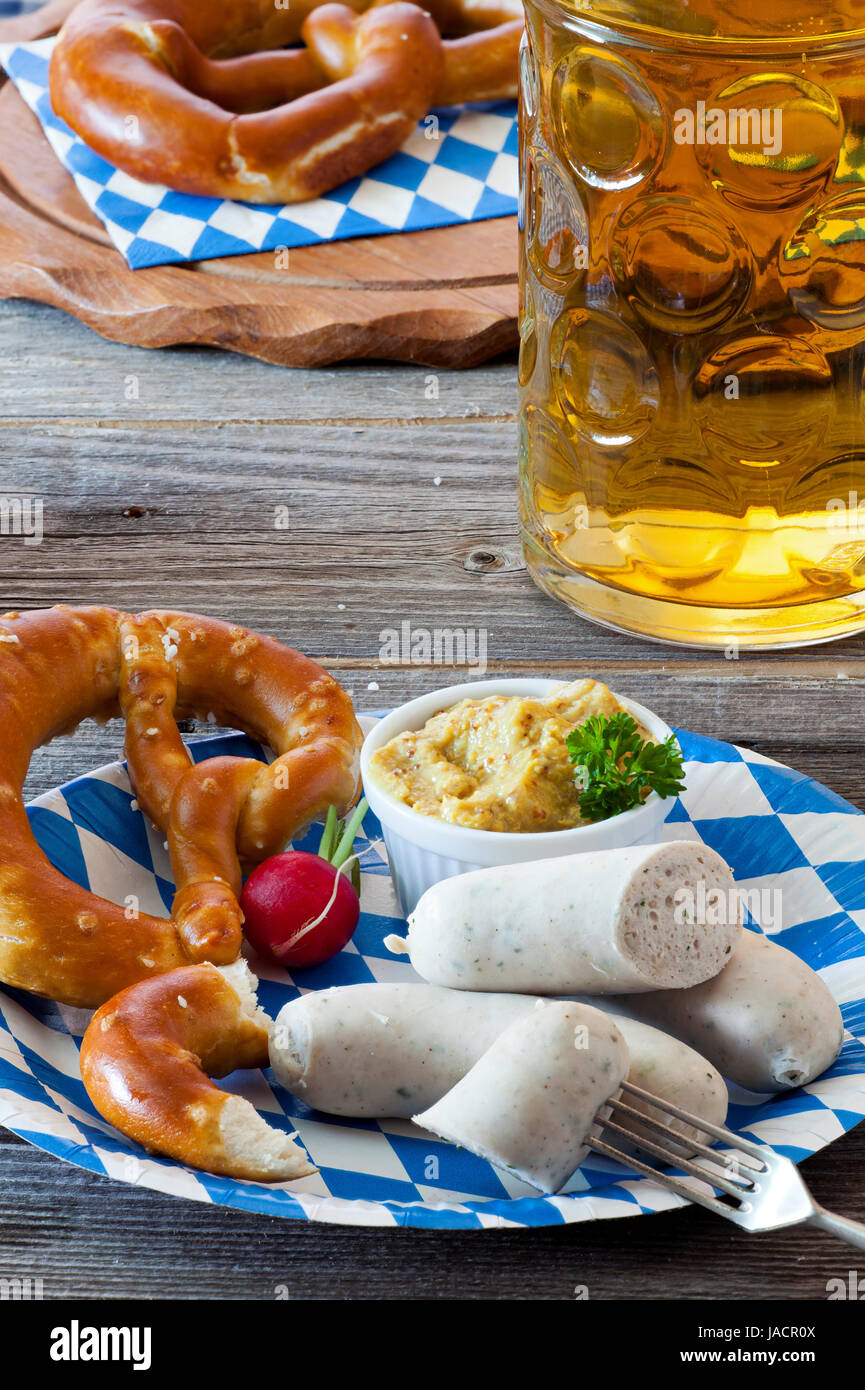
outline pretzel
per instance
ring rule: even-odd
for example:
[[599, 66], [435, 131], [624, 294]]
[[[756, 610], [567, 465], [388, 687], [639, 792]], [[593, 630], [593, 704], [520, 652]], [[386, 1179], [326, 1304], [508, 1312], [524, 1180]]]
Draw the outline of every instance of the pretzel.
[[82, 1077], [90, 1099], [105, 1119], [146, 1148], [199, 1169], [236, 1178], [269, 1182], [295, 1179], [316, 1172], [301, 1149], [286, 1135], [268, 1125], [246, 1099], [221, 1091], [209, 1078], [224, 1076], [239, 1068], [257, 1068], [268, 1064], [268, 1021], [257, 1006], [253, 980], [243, 961], [229, 967], [192, 965], [131, 986], [98, 1009], [85, 1033], [80, 1052]]
[[[443, 76], [434, 99], [435, 106], [447, 106], [471, 102], [517, 97], [519, 49], [525, 26], [524, 0], [423, 0], [445, 39], [443, 46], [444, 62]], [[378, 5], [387, 0], [373, 0]]]
[[444, 59], [443, 76], [435, 97], [435, 106], [449, 106], [463, 103], [517, 97], [519, 49], [525, 26], [521, 18], [506, 22], [491, 29], [443, 42]]
[[[481, 7], [471, 5], [470, 0], [437, 0], [431, 7], [433, 16], [442, 32], [462, 35], [444, 41], [442, 74], [431, 103], [436, 107], [515, 96], [517, 91], [519, 45], [525, 28], [521, 0], [503, 1]], [[355, 16], [347, 4], [325, 4], [310, 14], [303, 27], [308, 50], [320, 68], [335, 82], [345, 80], [352, 72]], [[374, 0], [373, 8], [377, 8], [384, 0]], [[518, 10], [519, 17], [507, 18]]]
[[[458, 35], [491, 30], [517, 19], [524, 21], [525, 15], [522, 0], [425, 0], [425, 5], [443, 35]], [[374, 0], [378, 4], [384, 4], [387, 0]]]
[[[316, 197], [389, 157], [401, 147], [430, 106], [442, 72], [442, 42], [432, 19], [416, 5], [395, 2], [353, 18], [349, 66], [344, 77], [331, 85], [308, 51], [264, 52], [297, 40], [315, 0], [295, 0], [284, 10], [269, 0], [83, 0], [62, 28], [51, 61], [50, 88], [53, 109], [97, 152], [130, 175], [189, 193], [259, 203], [290, 203]], [[364, 9], [364, 0], [355, 0], [351, 11]]]
[[[432, 18], [416, 5], [383, 0], [348, 0], [345, 5], [321, 5], [321, 0], [294, 0], [284, 9], [267, 0], [231, 4], [185, 0], [83, 0], [63, 26], [52, 58], [50, 83], [53, 108], [95, 150], [130, 175], [189, 193], [261, 203], [289, 203], [317, 197], [397, 152], [429, 108], [516, 95], [518, 50], [524, 27], [522, 0], [431, 0]], [[302, 37], [307, 48], [285, 49]]]
[[[313, 661], [271, 639], [216, 620], [178, 612], [155, 612], [133, 617], [108, 608], [60, 608], [0, 618], [0, 981], [72, 1005], [94, 1008], [131, 983], [199, 960], [228, 964], [240, 953], [242, 916], [238, 902], [242, 863], [254, 864], [279, 851], [298, 831], [333, 804], [345, 810], [358, 796], [360, 733], [348, 695]], [[21, 798], [32, 752], [58, 734], [70, 732], [89, 715], [103, 720], [121, 713], [126, 717], [126, 750], [131, 781], [142, 810], [166, 833], [177, 886], [173, 921], [111, 904], [75, 884], [52, 866], [35, 841]], [[175, 722], [193, 715], [240, 728], [269, 745], [278, 756], [269, 766], [252, 759], [214, 758], [193, 767]]]

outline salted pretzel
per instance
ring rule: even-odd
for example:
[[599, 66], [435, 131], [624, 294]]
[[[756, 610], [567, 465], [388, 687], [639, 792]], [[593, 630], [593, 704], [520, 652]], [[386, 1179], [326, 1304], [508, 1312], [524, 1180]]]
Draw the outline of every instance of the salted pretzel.
[[[522, 0], [422, 0], [443, 36], [443, 74], [434, 99], [434, 106], [445, 106], [472, 102], [516, 97], [518, 88], [519, 47], [525, 28], [525, 15]], [[373, 0], [377, 6], [387, 0]]]
[[[524, 28], [521, 0], [497, 0], [496, 5], [472, 6], [471, 0], [437, 0], [429, 8], [441, 32], [461, 36], [444, 39], [442, 72], [431, 105], [443, 106], [516, 96], [519, 47]], [[356, 17], [348, 4], [328, 3], [313, 11], [306, 20], [303, 30], [308, 52], [332, 81], [337, 82], [347, 79], [353, 69]], [[388, 0], [373, 0], [373, 10], [382, 6]]]
[[190, 193], [262, 203], [290, 203], [315, 197], [395, 154], [430, 107], [442, 70], [441, 38], [432, 19], [416, 5], [398, 2], [359, 16], [353, 21], [350, 72], [331, 85], [306, 50], [268, 51], [297, 40], [311, 0], [276, 9], [272, 0], [209, 0], [85, 0], [72, 13], [60, 33], [51, 61], [50, 85], [53, 108], [97, 152], [133, 176]]
[[[2, 617], [0, 628], [0, 981], [69, 1004], [93, 1008], [133, 982], [200, 960], [229, 965], [241, 947], [240, 869], [269, 857], [332, 804], [346, 810], [358, 796], [360, 732], [348, 696], [319, 665], [275, 640], [216, 620], [174, 611], [129, 616], [111, 608], [58, 608]], [[50, 863], [35, 841], [21, 797], [32, 752], [56, 735], [73, 731], [87, 716], [105, 719], [122, 713], [126, 720], [126, 750], [131, 781], [141, 809], [167, 836], [177, 890], [171, 921], [114, 905], [71, 882]], [[278, 756], [269, 766], [252, 759], [212, 758], [193, 767], [176, 722], [192, 715], [243, 730], [270, 746]]]
[[[349, 0], [343, 5], [321, 5], [321, 0], [294, 0], [284, 9], [267, 0], [234, 2], [190, 0], [82, 0], [63, 26], [52, 57], [49, 86], [54, 109], [94, 150], [132, 176], [190, 193], [262, 203], [289, 203], [317, 197], [396, 153], [431, 107], [516, 95], [519, 44], [524, 24], [521, 0], [433, 0], [428, 9], [394, 0]], [[285, 48], [303, 38], [307, 47]]]
[[224, 1076], [237, 1069], [268, 1065], [268, 1021], [257, 1005], [253, 978], [242, 960], [229, 967], [198, 965], [176, 970], [125, 989], [96, 1012], [84, 1036], [80, 1052], [82, 1076], [90, 1098], [104, 1118], [146, 1148], [200, 1169], [236, 1178], [271, 1182], [291, 1180], [316, 1172], [301, 1148], [283, 1133], [268, 1125], [247, 1100], [220, 1090], [209, 1078]]

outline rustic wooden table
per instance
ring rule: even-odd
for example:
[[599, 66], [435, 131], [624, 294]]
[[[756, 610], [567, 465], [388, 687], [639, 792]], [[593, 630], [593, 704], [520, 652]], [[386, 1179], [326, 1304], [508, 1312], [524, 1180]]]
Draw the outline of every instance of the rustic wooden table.
[[[289, 640], [323, 662], [353, 691], [358, 708], [388, 705], [454, 678], [450, 669], [380, 666], [381, 631], [406, 621], [423, 629], [457, 625], [487, 630], [491, 671], [598, 675], [681, 726], [744, 743], [812, 774], [865, 808], [861, 779], [865, 661], [860, 640], [798, 653], [730, 660], [664, 649], [590, 627], [539, 594], [521, 565], [515, 529], [516, 369], [510, 360], [458, 374], [378, 364], [294, 372], [215, 352], [186, 349], [153, 353], [111, 345], [53, 310], [8, 302], [0, 307], [0, 495], [32, 494], [45, 500], [45, 537], [41, 547], [0, 536], [0, 607], [24, 608], [62, 601], [108, 603], [132, 610], [167, 604], [224, 615]], [[2, 1131], [0, 1138], [0, 1272], [43, 1278], [46, 1298], [272, 1299], [276, 1285], [309, 1299], [571, 1299], [576, 1285], [587, 1285], [591, 1299], [825, 1299], [828, 1278], [845, 1277], [854, 1258], [846, 1247], [808, 1229], [752, 1239], [697, 1210], [532, 1232], [458, 1233], [355, 1229], [274, 1220], [161, 1196], [77, 1171]], [[803, 1165], [818, 1201], [864, 1220], [865, 1128], [861, 1127]], [[86, 727], [36, 755], [27, 789], [33, 796], [119, 753], [120, 727]], [[288, 507], [289, 528], [274, 530], [274, 508]]]

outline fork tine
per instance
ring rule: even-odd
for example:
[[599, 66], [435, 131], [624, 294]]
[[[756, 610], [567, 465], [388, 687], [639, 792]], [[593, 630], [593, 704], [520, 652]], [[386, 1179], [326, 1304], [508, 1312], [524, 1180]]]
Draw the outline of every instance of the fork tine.
[[590, 1148], [620, 1162], [682, 1196], [688, 1201], [696, 1202], [713, 1211], [729, 1218], [732, 1210], [711, 1194], [701, 1192], [678, 1178], [664, 1174], [659, 1174], [657, 1170], [595, 1137], [588, 1141]]
[[[721, 1175], [711, 1172], [692, 1162], [645, 1138], [641, 1138], [637, 1141], [642, 1149], [646, 1150], [655, 1157], [714, 1187], [726, 1192], [729, 1196], [742, 1199], [748, 1195], [746, 1190]], [[603, 1125], [603, 1130], [611, 1130], [629, 1140], [633, 1139], [632, 1133], [608, 1118]], [[667, 1182], [667, 1174], [654, 1174], [663, 1182]]]
[[760, 1171], [766, 1171], [765, 1151], [751, 1141], [742, 1138], [730, 1130], [713, 1124], [664, 1100], [626, 1081], [622, 1081], [620, 1089], [652, 1105], [664, 1113], [679, 1119], [710, 1135], [733, 1148], [741, 1150], [759, 1160], [761, 1165]]
[[[709, 1147], [697, 1140], [674, 1130], [670, 1127], [619, 1100], [611, 1100], [606, 1103], [612, 1111], [620, 1112], [632, 1118], [645, 1126], [693, 1152], [723, 1166], [723, 1156], [719, 1151]], [[634, 1143], [643, 1142], [639, 1136], [633, 1135]], [[758, 1171], [747, 1165], [747, 1172]]]

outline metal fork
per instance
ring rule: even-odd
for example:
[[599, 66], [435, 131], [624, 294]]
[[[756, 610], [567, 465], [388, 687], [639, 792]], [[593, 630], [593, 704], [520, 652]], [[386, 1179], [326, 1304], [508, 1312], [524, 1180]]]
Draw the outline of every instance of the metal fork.
[[[590, 1148], [620, 1162], [691, 1201], [696, 1202], [750, 1232], [769, 1231], [805, 1222], [818, 1226], [854, 1246], [865, 1250], [865, 1225], [831, 1213], [814, 1201], [793, 1161], [670, 1104], [626, 1081], [617, 1098], [608, 1103], [610, 1117], [602, 1121], [600, 1135], [589, 1140]], [[697, 1182], [660, 1171], [600, 1137], [613, 1132], [649, 1154], [685, 1174]], [[728, 1146], [721, 1152], [670, 1128], [665, 1119], [675, 1118]], [[620, 1116], [660, 1136], [657, 1140], [638, 1135], [618, 1121]], [[658, 1111], [659, 1119], [628, 1103], [632, 1097]]]

